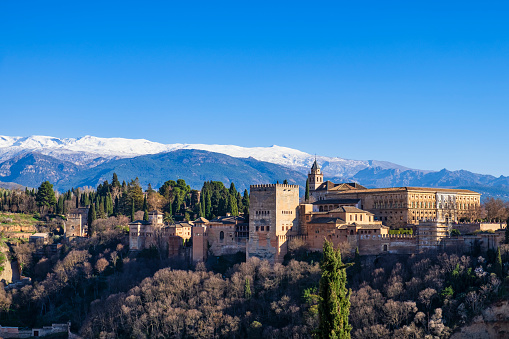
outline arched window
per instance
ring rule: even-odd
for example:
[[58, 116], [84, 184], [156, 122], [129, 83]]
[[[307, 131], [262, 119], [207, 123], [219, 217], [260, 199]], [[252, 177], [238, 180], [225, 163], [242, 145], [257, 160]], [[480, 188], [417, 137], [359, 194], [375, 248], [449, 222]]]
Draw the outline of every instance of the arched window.
[[220, 233], [220, 240], [223, 241], [224, 239], [224, 233], [222, 230]]

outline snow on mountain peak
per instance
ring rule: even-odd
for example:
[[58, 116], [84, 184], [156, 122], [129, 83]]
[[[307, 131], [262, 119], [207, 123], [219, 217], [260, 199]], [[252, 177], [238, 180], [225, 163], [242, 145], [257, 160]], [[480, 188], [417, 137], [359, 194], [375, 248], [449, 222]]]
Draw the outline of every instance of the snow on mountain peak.
[[[233, 145], [180, 144], [165, 144], [154, 142], [144, 139], [104, 138], [87, 135], [79, 138], [57, 138], [49, 136], [38, 136], [20, 137], [0, 136], [0, 161], [4, 161], [22, 153], [34, 151], [60, 159], [83, 165], [91, 162], [100, 157], [107, 159], [118, 157], [127, 158], [143, 155], [174, 151], [181, 149], [194, 149], [225, 154], [233, 157], [242, 158], [251, 157], [258, 160], [277, 164], [297, 170], [304, 173], [308, 171], [315, 158], [313, 155], [291, 148], [275, 145], [268, 147], [244, 147]], [[316, 156], [317, 160], [324, 165], [322, 169], [326, 175], [337, 177], [348, 177], [365, 168], [370, 166], [369, 161], [348, 160], [336, 157], [330, 157]]]

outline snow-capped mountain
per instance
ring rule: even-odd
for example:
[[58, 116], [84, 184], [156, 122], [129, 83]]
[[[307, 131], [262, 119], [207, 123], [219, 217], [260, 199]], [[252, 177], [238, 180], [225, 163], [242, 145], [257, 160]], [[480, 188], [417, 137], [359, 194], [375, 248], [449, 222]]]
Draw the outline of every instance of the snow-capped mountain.
[[[304, 173], [309, 170], [314, 160], [315, 156], [295, 149], [274, 145], [270, 147], [243, 147], [231, 145], [181, 144], [164, 144], [142, 139], [108, 138], [102, 138], [91, 136], [87, 136], [79, 138], [58, 138], [47, 136], [16, 137], [0, 136], [0, 162], [7, 160], [17, 155], [29, 152], [35, 152], [53, 157], [57, 159], [71, 162], [77, 165], [83, 165], [94, 166], [102, 162], [100, 158], [107, 160], [115, 158], [132, 158], [137, 156], [169, 152], [182, 149], [193, 149], [219, 153], [238, 158], [247, 158], [251, 157], [257, 160], [281, 165]], [[391, 163], [380, 161], [349, 160], [337, 157], [316, 156], [325, 174], [330, 177], [341, 178], [347, 178], [364, 169], [371, 167], [379, 167], [385, 169], [395, 169], [406, 170], [407, 168]]]
[[[63, 139], [44, 136], [18, 137], [0, 136], [0, 182], [35, 187], [47, 179], [59, 190], [66, 190], [72, 187], [96, 186], [106, 180], [111, 180], [112, 174], [116, 173], [125, 180], [139, 177], [143, 185], [150, 183], [156, 188], [169, 179], [182, 178], [196, 189], [200, 189], [204, 181], [221, 181], [227, 184], [233, 182], [241, 189], [249, 188], [250, 184], [267, 183], [285, 180], [303, 187], [307, 173], [315, 159], [313, 155], [294, 149], [274, 145], [270, 147], [244, 147], [229, 145], [179, 144], [163, 144], [141, 139], [101, 138], [90, 136]], [[380, 161], [349, 160], [337, 157], [316, 156], [326, 178], [335, 182], [358, 182], [367, 187], [412, 186], [462, 188], [481, 192], [485, 197], [492, 196], [509, 200], [509, 177], [496, 177], [463, 171], [426, 171], [406, 168], [392, 163]]]

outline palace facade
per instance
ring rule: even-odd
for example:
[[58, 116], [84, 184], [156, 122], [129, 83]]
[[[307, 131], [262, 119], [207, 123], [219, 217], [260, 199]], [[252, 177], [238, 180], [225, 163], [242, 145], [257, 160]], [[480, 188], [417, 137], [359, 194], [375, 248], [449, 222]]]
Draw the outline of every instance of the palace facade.
[[373, 213], [374, 217], [385, 225], [395, 228], [418, 224], [422, 220], [442, 220], [446, 223], [450, 222], [469, 221], [477, 219], [480, 207], [480, 194], [471, 190], [415, 187], [398, 187], [369, 189], [356, 183], [342, 183], [338, 184], [323, 180], [323, 174], [315, 160], [308, 177], [311, 198], [317, 205], [329, 208], [340, 205], [350, 200], [349, 204]]
[[[274, 262], [282, 262], [289, 249], [297, 245], [313, 250], [321, 250], [325, 240], [329, 240], [337, 247], [353, 250], [357, 247], [361, 255], [377, 255], [387, 253], [410, 254], [426, 250], [453, 248], [470, 248], [475, 245], [485, 249], [497, 247], [503, 237], [502, 225], [466, 223], [460, 224], [467, 231], [489, 229], [494, 233], [450, 237], [451, 224], [464, 220], [474, 219], [480, 205], [480, 194], [469, 190], [405, 187], [370, 189], [356, 183], [335, 184], [329, 181], [325, 181], [316, 160], [309, 173], [310, 201], [302, 202], [299, 197], [299, 186], [284, 184], [250, 185], [249, 219], [242, 216], [224, 216], [209, 220], [202, 218], [183, 223], [165, 224], [159, 212], [149, 213], [149, 221], [137, 221], [130, 224], [130, 250], [137, 251], [153, 246], [164, 247], [169, 256], [182, 254], [182, 245], [190, 238], [192, 245], [190, 255], [195, 262], [204, 261], [207, 257], [244, 252], [247, 258], [256, 257]], [[413, 227], [413, 235], [388, 234], [391, 227]]]

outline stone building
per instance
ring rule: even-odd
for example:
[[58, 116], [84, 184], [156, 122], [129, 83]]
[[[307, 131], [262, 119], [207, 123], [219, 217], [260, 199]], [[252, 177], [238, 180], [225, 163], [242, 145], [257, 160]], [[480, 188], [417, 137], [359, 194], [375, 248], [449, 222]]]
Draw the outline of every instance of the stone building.
[[267, 185], [250, 185], [249, 236], [246, 253], [247, 257], [253, 256], [278, 262], [282, 262], [289, 237], [299, 235], [300, 233], [298, 218], [299, 206], [299, 185], [277, 184], [269, 184]]
[[77, 208], [72, 208], [66, 216], [66, 219], [63, 224], [64, 229], [64, 233], [67, 238], [81, 237], [86, 235], [85, 229], [85, 225], [89, 226], [88, 225], [88, 215], [89, 207], [81, 207]]
[[[354, 206], [373, 213], [376, 219], [391, 227], [405, 227], [409, 224], [416, 224], [421, 220], [443, 220], [447, 222], [455, 222], [476, 219], [480, 204], [480, 194], [474, 191], [458, 189], [429, 188], [413, 187], [397, 187], [369, 189], [356, 183], [346, 183], [336, 184], [326, 180], [320, 186], [310, 185], [310, 197], [322, 206], [334, 205], [333, 201], [345, 200], [358, 201]], [[315, 160], [307, 180], [315, 182], [322, 180], [323, 176], [318, 165]]]

